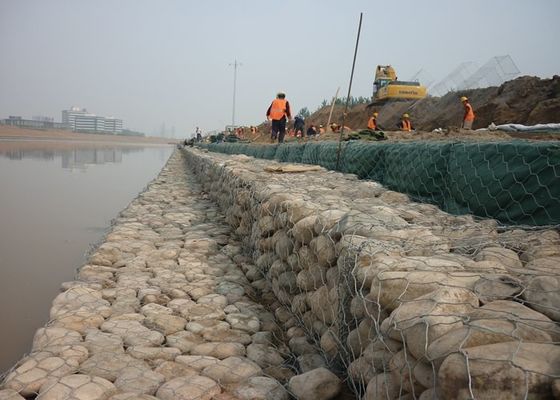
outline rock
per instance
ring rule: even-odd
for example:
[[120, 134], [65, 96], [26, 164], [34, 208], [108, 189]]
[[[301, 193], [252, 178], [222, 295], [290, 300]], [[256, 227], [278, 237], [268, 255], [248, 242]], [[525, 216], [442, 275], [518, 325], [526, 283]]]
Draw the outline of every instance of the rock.
[[409, 354], [405, 350], [401, 350], [392, 357], [389, 363], [390, 374], [393, 382], [399, 382], [402, 390], [408, 393], [420, 393], [423, 389], [415, 380], [413, 373], [414, 368], [417, 363], [416, 359]]
[[245, 348], [243, 344], [239, 343], [217, 342], [206, 342], [194, 346], [190, 351], [191, 356], [192, 355], [211, 356], [219, 359], [223, 359], [234, 356], [245, 356]]
[[557, 276], [537, 276], [530, 278], [522, 295], [522, 296], [530, 307], [540, 312], [556, 322], [560, 322], [560, 311], [559, 307], [560, 301], [560, 278]]
[[197, 304], [188, 308], [188, 310], [182, 310], [180, 314], [188, 320], [186, 321], [214, 320], [224, 320], [225, 314], [222, 309], [217, 307], [213, 305], [203, 304]]
[[48, 381], [40, 389], [38, 398], [45, 400], [55, 400], [64, 399], [79, 400], [104, 399], [116, 392], [116, 388], [112, 383], [105, 379], [95, 376], [81, 375], [78, 374], [74, 375], [70, 375]]
[[133, 346], [138, 345], [143, 346], [158, 345], [162, 344], [164, 340], [164, 336], [159, 332], [154, 331], [147, 328], [137, 321], [131, 320], [116, 320], [112, 319], [104, 322], [101, 326], [101, 330], [117, 335], [123, 338], [124, 343], [129, 346]]
[[213, 379], [221, 384], [227, 384], [238, 383], [243, 381], [262, 372], [260, 367], [255, 363], [246, 358], [236, 357], [229, 357], [214, 364], [206, 367], [202, 370], [202, 375], [206, 376]]
[[80, 363], [75, 359], [66, 360], [60, 357], [53, 356], [49, 353], [35, 353], [19, 362], [17, 368], [9, 373], [5, 379], [3, 385], [4, 389], [11, 389], [16, 391], [22, 396], [27, 397], [36, 394], [44, 383], [51, 378], [58, 378], [76, 372]]
[[[360, 384], [366, 386], [369, 381], [377, 374], [375, 367], [377, 366], [367, 357], [362, 356], [358, 358], [351, 362], [347, 369], [348, 375], [356, 384]], [[384, 368], [380, 368], [381, 370]]]
[[423, 362], [419, 362], [414, 365], [413, 374], [415, 381], [423, 387], [426, 388], [430, 388], [434, 387], [434, 383], [437, 376], [437, 372], [434, 366], [430, 364]]
[[183, 364], [173, 361], [164, 361], [155, 368], [154, 371], [164, 376], [165, 381], [169, 381], [175, 378], [180, 377], [184, 377], [194, 375], [198, 375], [198, 371]]
[[17, 391], [10, 389], [3, 389], [5, 390], [0, 390], [0, 400], [25, 400], [25, 398], [19, 395]]
[[478, 297], [472, 292], [463, 288], [443, 287], [433, 292], [419, 297], [414, 301], [403, 303], [393, 312], [389, 318], [395, 325], [393, 329], [403, 334], [409, 351], [415, 358], [420, 359], [424, 357], [428, 346], [436, 339], [451, 330], [462, 326], [463, 317], [470, 313], [478, 307]]
[[179, 332], [184, 330], [187, 321], [183, 318], [176, 316], [164, 314], [150, 314], [144, 321], [144, 325], [150, 329], [160, 332], [165, 336], [170, 335], [174, 333]]
[[307, 353], [309, 354], [304, 354], [297, 357], [297, 360], [300, 371], [303, 373], [322, 367], [326, 367], [326, 363], [321, 355], [317, 353]]
[[498, 247], [486, 247], [478, 252], [478, 253], [475, 257], [475, 261], [495, 261], [500, 263], [509, 268], [522, 268], [522, 264], [517, 253], [509, 249]]
[[158, 390], [155, 396], [162, 400], [211, 400], [216, 395], [221, 394], [221, 387], [214, 381], [206, 377], [196, 375], [192, 376], [176, 378], [162, 385]]
[[281, 355], [275, 348], [270, 346], [266, 344], [259, 344], [253, 343], [247, 347], [247, 358], [248, 358], [258, 364], [260, 367], [265, 368], [272, 365], [280, 365], [285, 361]]
[[171, 347], [160, 347], [138, 346], [132, 346], [127, 349], [127, 354], [129, 354], [133, 357], [142, 360], [154, 360], [158, 359], [170, 361], [174, 360], [177, 356], [181, 355], [181, 350]]
[[197, 334], [201, 334], [202, 335], [210, 331], [214, 331], [227, 330], [231, 328], [230, 324], [228, 322], [211, 319], [202, 319], [204, 320], [199, 320], [195, 322], [190, 322], [186, 324], [185, 329], [190, 332]]
[[289, 346], [292, 351], [295, 355], [301, 356], [302, 355], [311, 353], [315, 353], [316, 351], [312, 344], [310, 344], [305, 336], [295, 336], [289, 340]]
[[467, 325], [451, 330], [438, 338], [429, 345], [427, 353], [428, 360], [435, 362], [438, 367], [446, 356], [466, 348], [475, 347], [497, 343], [516, 341], [531, 342], [552, 343], [552, 338], [548, 333], [540, 329], [534, 328], [526, 324], [517, 323], [503, 319], [481, 319], [469, 322]]
[[197, 371], [201, 371], [205, 368], [209, 366], [217, 364], [220, 360], [214, 357], [206, 356], [196, 356], [180, 356], [176, 357], [175, 362], [182, 364], [188, 367]]
[[154, 394], [159, 387], [165, 382], [165, 376], [157, 372], [147, 369], [131, 367], [127, 367], [121, 371], [114, 383], [116, 387], [122, 391], [134, 392], [141, 394]]
[[59, 327], [45, 327], [37, 329], [33, 339], [33, 351], [38, 351], [51, 346], [67, 345], [80, 344], [82, 341], [82, 335], [77, 331]]
[[67, 311], [63, 314], [56, 317], [51, 325], [58, 327], [76, 331], [83, 335], [90, 329], [94, 328], [99, 328], [105, 320], [103, 316], [89, 310], [80, 309], [73, 311]]
[[236, 387], [233, 393], [239, 400], [289, 400], [289, 395], [285, 388], [276, 380], [268, 377], [253, 377]]
[[292, 228], [291, 233], [296, 241], [305, 244], [309, 244], [313, 238], [315, 233], [314, 230], [314, 226], [318, 216], [308, 216], [298, 221]]
[[114, 382], [122, 370], [128, 367], [147, 369], [149, 369], [148, 365], [143, 361], [124, 353], [96, 353], [80, 365], [80, 373], [100, 377]]
[[325, 368], [321, 367], [293, 377], [289, 380], [288, 387], [291, 393], [293, 393], [296, 398], [308, 400], [326, 400], [334, 398], [339, 394], [342, 388], [342, 382], [337, 376]]
[[176, 348], [180, 350], [184, 353], [189, 353], [192, 348], [204, 341], [201, 336], [189, 331], [182, 331], [166, 336], [166, 343], [171, 347]]
[[365, 395], [363, 400], [371, 400], [386, 399], [390, 400], [399, 398], [400, 396], [401, 388], [399, 382], [395, 382], [391, 374], [387, 373], [380, 373], [382, 374], [375, 375], [368, 383]]
[[517, 342], [506, 342], [463, 349], [463, 353], [455, 353], [448, 356], [442, 364], [438, 374], [438, 380], [442, 397], [446, 399], [469, 399], [473, 397], [479, 399], [493, 399], [497, 400], [535, 398], [551, 398], [551, 386], [560, 369], [560, 347], [555, 345]]
[[88, 331], [84, 342], [84, 346], [88, 349], [90, 354], [95, 354], [105, 352], [112, 352], [123, 353], [124, 351], [122, 338], [119, 336], [114, 334], [102, 332], [98, 330], [91, 330]]
[[479, 297], [480, 301], [484, 304], [497, 300], [506, 300], [513, 299], [524, 290], [522, 282], [508, 275], [495, 275], [485, 274], [474, 284], [473, 291]]
[[112, 396], [107, 400], [157, 400], [157, 398], [153, 396], [144, 394], [140, 394], [133, 392], [122, 392], [120, 393]]
[[486, 304], [469, 314], [470, 320], [489, 319], [504, 319], [512, 322], [516, 324], [522, 323], [530, 327], [542, 330], [551, 335], [556, 342], [560, 337], [559, 329], [557, 325], [546, 316], [523, 305], [517, 302], [504, 300], [497, 300]]
[[234, 313], [226, 315], [225, 319], [231, 326], [232, 328], [247, 332], [251, 334], [258, 332], [260, 329], [260, 322], [258, 318], [254, 316], [249, 316], [244, 314], [238, 313]]

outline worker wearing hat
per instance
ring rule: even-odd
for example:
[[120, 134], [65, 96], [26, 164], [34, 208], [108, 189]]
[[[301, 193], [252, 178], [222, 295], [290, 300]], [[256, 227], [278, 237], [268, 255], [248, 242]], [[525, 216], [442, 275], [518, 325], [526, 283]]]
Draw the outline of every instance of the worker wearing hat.
[[370, 118], [369, 117], [368, 123], [367, 125], [368, 129], [375, 131], [379, 129], [380, 129], [377, 122], [378, 112], [374, 112]]
[[271, 137], [272, 141], [278, 140], [278, 143], [283, 143], [286, 131], [286, 122], [291, 119], [291, 114], [289, 102], [285, 98], [285, 93], [279, 92], [276, 97], [272, 102], [266, 113], [267, 119], [272, 121]]
[[410, 122], [410, 117], [408, 113], [404, 113], [400, 122], [397, 126], [401, 131], [405, 131], [408, 132], [414, 130], [414, 128], [411, 121]]
[[467, 130], [471, 130], [475, 118], [475, 114], [474, 113], [473, 108], [469, 102], [468, 98], [466, 96], [462, 96], [461, 99], [460, 99], [464, 107], [465, 112], [463, 117], [462, 128]]

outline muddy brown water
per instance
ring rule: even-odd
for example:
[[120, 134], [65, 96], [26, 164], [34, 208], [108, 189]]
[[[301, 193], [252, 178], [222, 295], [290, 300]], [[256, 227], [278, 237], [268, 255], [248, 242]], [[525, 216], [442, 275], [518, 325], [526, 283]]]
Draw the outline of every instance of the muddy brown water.
[[30, 349], [34, 331], [47, 322], [52, 299], [57, 295], [61, 283], [73, 279], [77, 268], [84, 264], [87, 251], [102, 239], [113, 219], [132, 201], [159, 172], [173, 151], [172, 146], [139, 146], [61, 141], [12, 141], [0, 140], [0, 375], [12, 366]]

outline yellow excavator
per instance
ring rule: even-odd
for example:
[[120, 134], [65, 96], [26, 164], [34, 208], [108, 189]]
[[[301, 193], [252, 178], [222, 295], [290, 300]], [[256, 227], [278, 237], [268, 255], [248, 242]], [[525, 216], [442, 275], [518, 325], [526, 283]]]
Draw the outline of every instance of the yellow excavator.
[[369, 106], [382, 104], [388, 101], [395, 100], [418, 100], [427, 96], [427, 89], [418, 82], [410, 81], [399, 81], [397, 77], [395, 69], [389, 65], [378, 65], [376, 69], [375, 78], [373, 85], [373, 101]]

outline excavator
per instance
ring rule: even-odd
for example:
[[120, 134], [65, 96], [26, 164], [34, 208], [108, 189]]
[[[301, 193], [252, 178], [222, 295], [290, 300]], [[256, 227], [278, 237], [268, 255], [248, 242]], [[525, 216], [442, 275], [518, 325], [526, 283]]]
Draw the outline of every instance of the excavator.
[[372, 103], [367, 106], [370, 106], [384, 104], [385, 102], [395, 100], [418, 100], [427, 96], [427, 89], [418, 82], [410, 81], [399, 81], [397, 77], [395, 69], [390, 65], [378, 65], [375, 74], [375, 79], [373, 85], [373, 92]]

